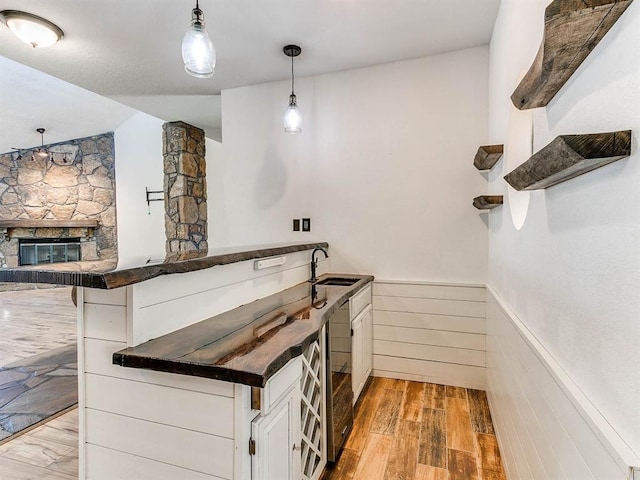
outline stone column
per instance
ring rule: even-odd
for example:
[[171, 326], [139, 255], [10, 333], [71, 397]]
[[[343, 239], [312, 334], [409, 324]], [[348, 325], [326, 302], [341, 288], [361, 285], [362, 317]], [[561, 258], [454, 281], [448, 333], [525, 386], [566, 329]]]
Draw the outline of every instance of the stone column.
[[205, 138], [203, 130], [182, 122], [172, 122], [163, 124], [164, 187], [165, 205], [166, 255], [188, 252], [208, 252], [207, 235], [207, 223]]

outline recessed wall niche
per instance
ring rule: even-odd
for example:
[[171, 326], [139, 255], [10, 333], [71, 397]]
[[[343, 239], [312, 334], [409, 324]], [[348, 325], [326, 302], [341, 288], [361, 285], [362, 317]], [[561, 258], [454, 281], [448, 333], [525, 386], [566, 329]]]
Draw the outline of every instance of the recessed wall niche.
[[[82, 260], [117, 259], [114, 139], [113, 132], [44, 146], [50, 155], [44, 158], [32, 154], [32, 150], [0, 154], [0, 221], [13, 221], [10, 229], [2, 229], [0, 237], [0, 264], [6, 264], [10, 269], [19, 265], [19, 239], [64, 238], [80, 238]], [[52, 223], [44, 220], [90, 220], [97, 220], [98, 226], [90, 230], [74, 227], [74, 222], [69, 222], [69, 226], [44, 227]], [[20, 226], [23, 220], [25, 227]]]
[[[521, 111], [511, 106], [510, 111], [507, 139], [505, 143], [504, 159], [506, 170], [510, 171], [526, 161], [533, 154], [533, 118], [531, 110], [525, 110]], [[516, 229], [520, 231], [525, 222], [528, 210], [530, 197], [530, 192], [526, 191], [518, 191], [507, 184], [507, 190], [508, 206], [513, 224]]]

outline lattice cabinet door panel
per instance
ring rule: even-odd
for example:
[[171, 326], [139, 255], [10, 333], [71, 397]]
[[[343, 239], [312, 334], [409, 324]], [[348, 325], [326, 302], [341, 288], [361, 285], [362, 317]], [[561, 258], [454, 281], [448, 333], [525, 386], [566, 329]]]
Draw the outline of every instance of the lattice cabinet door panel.
[[317, 480], [320, 476], [326, 463], [325, 428], [325, 382], [323, 381], [325, 373], [324, 356], [324, 332], [318, 340], [310, 345], [303, 355], [302, 360], [302, 369], [301, 388], [302, 392], [301, 403], [301, 412], [302, 446], [301, 452], [302, 480]]

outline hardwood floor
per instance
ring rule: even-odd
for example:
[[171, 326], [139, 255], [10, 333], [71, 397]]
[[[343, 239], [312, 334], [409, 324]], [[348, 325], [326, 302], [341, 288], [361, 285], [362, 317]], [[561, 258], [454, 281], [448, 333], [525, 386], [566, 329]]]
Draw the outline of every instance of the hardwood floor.
[[0, 446], [0, 478], [4, 480], [74, 480], [78, 478], [78, 409], [73, 410], [58, 417]]
[[13, 291], [0, 292], [0, 330], [2, 334], [0, 341], [0, 367], [7, 365], [18, 360], [41, 354], [54, 349], [75, 343], [77, 338], [77, 330], [76, 309], [71, 300], [71, 287], [49, 289]]
[[506, 480], [494, 431], [485, 392], [463, 388], [382, 378], [373, 378], [356, 413], [353, 430], [337, 465], [324, 473], [323, 480]]

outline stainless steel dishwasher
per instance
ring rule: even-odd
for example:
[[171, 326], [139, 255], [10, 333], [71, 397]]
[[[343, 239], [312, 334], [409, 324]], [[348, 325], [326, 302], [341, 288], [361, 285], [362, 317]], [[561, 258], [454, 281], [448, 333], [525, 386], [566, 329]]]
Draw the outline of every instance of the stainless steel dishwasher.
[[326, 363], [327, 387], [326, 391], [327, 397], [327, 461], [333, 463], [337, 462], [345, 442], [353, 426], [353, 411], [352, 368], [352, 348], [351, 327], [349, 311], [349, 304], [347, 300], [330, 318], [326, 332]]

